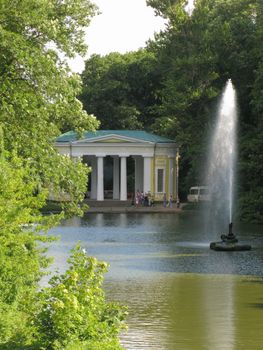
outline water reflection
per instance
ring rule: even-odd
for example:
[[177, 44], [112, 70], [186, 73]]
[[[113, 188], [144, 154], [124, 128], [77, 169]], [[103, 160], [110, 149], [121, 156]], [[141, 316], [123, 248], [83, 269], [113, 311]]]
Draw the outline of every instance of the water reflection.
[[182, 215], [120, 214], [89, 214], [81, 219], [73, 219], [65, 222], [50, 233], [61, 236], [61, 241], [52, 243], [51, 253], [56, 259], [55, 268], [66, 269], [66, 259], [70, 250], [79, 239], [89, 254], [110, 262], [111, 266], [105, 281], [105, 288], [108, 297], [129, 306], [130, 312], [128, 321], [129, 332], [122, 335], [122, 342], [126, 350], [252, 350], [263, 349], [263, 334], [261, 330], [263, 317], [263, 281], [262, 277], [263, 241], [260, 227], [248, 225], [238, 227], [238, 231], [243, 241], [248, 238], [254, 249], [248, 252], [227, 253], [210, 251], [209, 242], [204, 236], [201, 219], [188, 212]]
[[257, 350], [263, 348], [262, 319], [263, 313], [262, 309], [249, 306], [255, 305], [255, 301], [261, 298], [262, 292], [262, 285], [258, 284], [257, 290], [253, 290], [253, 284], [248, 277], [242, 277], [227, 275], [218, 276], [208, 275], [176, 274], [177, 275], [165, 274], [165, 276], [160, 275], [154, 279], [139, 280], [135, 282], [127, 281], [108, 281], [105, 286], [108, 293], [114, 298], [130, 306], [129, 325], [129, 332], [122, 335], [122, 343], [127, 350], [163, 349], [168, 350], [212, 350]]

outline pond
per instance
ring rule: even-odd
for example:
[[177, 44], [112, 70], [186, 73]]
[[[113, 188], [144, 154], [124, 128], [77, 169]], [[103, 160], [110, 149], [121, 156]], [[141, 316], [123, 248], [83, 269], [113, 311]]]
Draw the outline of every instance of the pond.
[[199, 215], [188, 212], [170, 214], [125, 214], [99, 214], [89, 213], [83, 218], [74, 218], [66, 221], [49, 233], [61, 236], [60, 241], [52, 243], [49, 253], [55, 257], [54, 269], [64, 270], [69, 252], [77, 242], [81, 241], [88, 254], [110, 263], [109, 271], [105, 277], [104, 287], [108, 298], [129, 306], [128, 332], [121, 335], [121, 342], [126, 350], [258, 350], [263, 348], [263, 266], [263, 237], [262, 226], [240, 224], [234, 230], [239, 240], [252, 245], [252, 250], [243, 252], [216, 252], [209, 249], [209, 241], [203, 233], [203, 220]]

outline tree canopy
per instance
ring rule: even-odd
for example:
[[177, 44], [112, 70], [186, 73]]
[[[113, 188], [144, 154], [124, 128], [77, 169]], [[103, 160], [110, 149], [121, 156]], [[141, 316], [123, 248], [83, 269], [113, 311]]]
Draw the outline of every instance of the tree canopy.
[[93, 55], [86, 63], [85, 69], [82, 74], [83, 88], [80, 98], [84, 107], [89, 113], [93, 113], [101, 122], [101, 128], [106, 129], [139, 129], [146, 126], [149, 127], [154, 119], [154, 113], [153, 109], [156, 99], [155, 90], [158, 85], [158, 75], [153, 73], [156, 62], [155, 55], [142, 49], [137, 52], [131, 52], [126, 54], [112, 53], [103, 57], [99, 55]]
[[[81, 87], [79, 76], [71, 73], [65, 57], [72, 57], [78, 53], [84, 53], [85, 48], [84, 39], [84, 27], [88, 25], [96, 10], [95, 6], [86, 0], [70, 1], [17, 1], [1, 1], [0, 10], [0, 118], [0, 122], [4, 131], [4, 147], [9, 151], [15, 149], [25, 162], [31, 162], [32, 176], [38, 177], [41, 185], [48, 186], [52, 181], [54, 189], [60, 187], [68, 192], [79, 201], [80, 195], [77, 182], [73, 190], [70, 180], [75, 171], [70, 162], [57, 155], [53, 148], [53, 140], [66, 128], [72, 128], [80, 132], [85, 129], [94, 129], [98, 124], [95, 118], [89, 115], [82, 109], [82, 105], [76, 97]], [[56, 173], [52, 170], [56, 168]]]
[[[81, 260], [88, 268], [88, 259], [84, 252], [72, 256], [70, 272], [79, 276], [71, 287], [67, 281], [68, 274], [60, 279], [69, 286], [64, 300], [66, 306], [64, 310], [48, 320], [45, 312], [53, 307], [54, 298], [59, 305], [61, 295], [57, 291], [57, 286], [54, 281], [44, 290], [40, 290], [39, 282], [50, 261], [45, 255], [46, 245], [51, 239], [45, 232], [67, 214], [82, 214], [80, 205], [86, 191], [88, 168], [79, 161], [73, 162], [69, 157], [59, 155], [54, 148], [55, 138], [63, 131], [70, 128], [76, 130], [80, 135], [83, 130], [95, 130], [99, 124], [95, 117], [86, 113], [77, 97], [81, 89], [81, 81], [78, 75], [71, 73], [66, 59], [85, 53], [84, 30], [98, 10], [89, 0], [0, 0], [0, 199], [0, 275], [0, 349], [68, 349], [73, 338], [76, 346], [82, 347], [84, 341], [90, 341], [85, 345], [91, 349], [97, 348], [98, 342], [105, 343], [105, 349], [119, 349], [118, 331], [123, 327], [121, 321], [126, 313], [118, 305], [105, 302], [101, 288], [101, 282], [106, 269], [103, 263], [90, 262], [90, 283], [95, 289], [80, 290], [86, 277], [77, 262]], [[88, 297], [91, 302], [98, 302], [97, 308], [101, 313], [94, 323], [88, 325], [84, 322], [80, 335], [71, 328], [71, 324], [74, 320], [76, 329], [88, 312], [89, 305], [82, 309], [81, 305], [68, 324], [63, 318], [77, 306], [74, 302], [78, 291], [81, 295], [78, 302], [83, 304]], [[56, 193], [68, 193], [70, 200], [64, 204], [64, 210], [58, 215], [43, 215], [41, 210], [45, 204], [51, 189]], [[44, 333], [53, 317], [53, 328]], [[55, 336], [63, 329], [66, 338]]]

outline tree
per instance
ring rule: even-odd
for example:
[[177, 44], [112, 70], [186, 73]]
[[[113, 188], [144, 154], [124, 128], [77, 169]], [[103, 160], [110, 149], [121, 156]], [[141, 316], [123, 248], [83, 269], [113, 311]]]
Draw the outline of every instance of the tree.
[[[169, 18], [169, 23], [166, 31], [160, 34], [156, 41], [149, 44], [149, 49], [156, 53], [162, 82], [162, 88], [159, 92], [160, 96], [159, 115], [152, 127], [153, 131], [161, 132], [160, 127], [167, 137], [176, 139], [181, 148], [180, 181], [180, 196], [184, 198], [189, 187], [195, 183], [200, 183], [200, 176], [205, 155], [204, 130], [209, 127], [210, 103], [219, 94], [217, 60], [216, 53], [211, 49], [208, 27], [210, 19], [208, 10], [206, 6], [197, 7], [191, 17], [184, 9], [185, 2], [173, 2], [165, 13]], [[155, 6], [159, 5], [155, 2]]]
[[82, 73], [83, 89], [80, 97], [87, 112], [95, 114], [101, 122], [101, 128], [106, 129], [139, 129], [144, 127], [149, 128], [154, 119], [154, 106], [157, 101], [157, 97], [155, 92], [158, 87], [159, 83], [158, 77], [155, 71], [156, 61], [155, 57], [152, 53], [145, 50], [138, 50], [140, 51], [125, 53], [127, 54], [112, 53], [103, 57], [94, 54], [90, 59], [86, 61], [84, 73]]
[[77, 53], [83, 54], [85, 50], [83, 28], [89, 24], [91, 17], [95, 14], [96, 8], [87, 0], [47, 1], [27, 0], [22, 2], [3, 0], [0, 6], [0, 71], [0, 122], [4, 129], [4, 143], [7, 150], [15, 149], [25, 162], [29, 162], [34, 170], [33, 176], [37, 177], [40, 184], [47, 188], [52, 181], [52, 186], [58, 190], [62, 189], [71, 193], [72, 202], [78, 202], [81, 197], [80, 193], [83, 188], [80, 181], [75, 183], [73, 192], [70, 178], [74, 176], [75, 170], [65, 158], [57, 156], [53, 148], [55, 137], [59, 135], [65, 126], [79, 131], [93, 129], [98, 125], [97, 120], [82, 110], [82, 106], [76, 97], [80, 89], [80, 80], [78, 76], [71, 73], [65, 60], [61, 58], [62, 54], [66, 57], [72, 57]]
[[262, 177], [263, 131], [263, 124], [261, 116], [263, 111], [263, 101], [262, 97], [263, 79], [263, 45], [261, 45], [263, 36], [263, 5], [261, 1], [257, 1], [255, 5], [255, 9], [253, 13], [253, 22], [256, 27], [256, 31], [254, 43], [255, 43], [251, 53], [254, 57], [255, 62], [253, 71], [247, 72], [250, 77], [249, 84], [246, 85], [250, 92], [248, 96], [241, 96], [244, 98], [249, 98], [249, 106], [251, 110], [251, 116], [248, 120], [244, 120], [241, 148], [242, 159], [240, 164], [242, 185], [240, 189], [241, 194], [240, 203], [240, 210], [242, 217], [246, 220], [258, 222], [263, 222], [263, 196], [262, 185], [263, 187]]
[[[86, 187], [88, 169], [79, 161], [73, 162], [68, 156], [60, 156], [53, 147], [54, 141], [66, 125], [80, 133], [84, 130], [94, 130], [98, 125], [97, 120], [83, 111], [82, 106], [77, 97], [80, 90], [80, 78], [69, 70], [66, 58], [85, 53], [84, 30], [97, 10], [89, 0], [24, 0], [1, 0], [0, 5], [0, 161], [0, 275], [0, 349], [38, 349], [47, 344], [36, 325], [36, 315], [42, 307], [39, 291], [39, 282], [50, 261], [45, 256], [46, 245], [39, 244], [50, 240], [45, 233], [66, 214], [43, 216], [40, 209], [45, 205], [50, 189], [58, 193], [66, 192], [71, 199], [63, 206], [67, 214], [82, 213], [79, 203], [83, 200]], [[117, 324], [117, 306], [109, 307], [109, 314], [112, 310]], [[59, 348], [50, 341], [49, 349]], [[117, 338], [112, 337], [117, 347], [119, 347]], [[67, 333], [71, 334], [71, 329], [68, 324]]]
[[[169, 19], [167, 30], [159, 35], [156, 41], [150, 43], [150, 48], [156, 53], [163, 85], [161, 92], [160, 117], [155, 121], [153, 128], [161, 126], [168, 136], [176, 138], [181, 145], [181, 189], [184, 195], [191, 184], [202, 181], [202, 167], [206, 146], [206, 136], [213, 124], [218, 97], [227, 79], [231, 78], [237, 90], [240, 107], [240, 176], [244, 180], [239, 191], [253, 193], [251, 199], [257, 197], [256, 204], [261, 200], [256, 194], [259, 185], [255, 186], [256, 176], [255, 167], [261, 169], [260, 165], [256, 159], [251, 163], [247, 160], [247, 155], [261, 149], [260, 140], [256, 141], [255, 128], [259, 127], [258, 118], [259, 114], [253, 106], [259, 107], [261, 99], [259, 96], [262, 85], [260, 79], [260, 67], [262, 47], [260, 43], [262, 38], [262, 5], [260, 1], [244, 0], [215, 0], [196, 0], [194, 12], [190, 15], [185, 10], [186, 1], [167, 1], [151, 0], [147, 3], [154, 7], [158, 13]], [[254, 140], [249, 143], [247, 139]]]
[[[44, 248], [40, 249], [38, 243], [50, 240], [45, 234], [39, 234], [40, 230], [46, 230], [60, 218], [52, 216], [48, 217], [43, 217], [40, 212], [40, 208], [44, 205], [46, 198], [46, 194], [44, 191], [38, 194], [35, 192], [38, 184], [31, 175], [32, 171], [29, 165], [24, 165], [22, 160], [18, 158], [16, 154], [7, 155], [2, 153], [0, 159], [0, 186], [1, 190], [0, 201], [0, 225], [1, 229], [0, 240], [0, 271], [1, 275], [0, 286], [0, 340], [1, 348], [4, 344], [8, 344], [11, 349], [11, 343], [21, 340], [21, 345], [33, 340], [33, 332], [32, 327], [29, 327], [30, 321], [30, 315], [33, 307], [32, 300], [35, 296], [38, 286], [39, 280], [42, 274], [41, 269], [45, 268], [49, 261], [43, 254]], [[36, 227], [31, 226], [38, 223]]]

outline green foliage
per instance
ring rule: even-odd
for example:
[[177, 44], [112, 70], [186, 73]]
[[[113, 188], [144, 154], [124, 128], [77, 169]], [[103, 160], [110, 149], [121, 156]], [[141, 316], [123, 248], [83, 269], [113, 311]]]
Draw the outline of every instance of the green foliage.
[[[173, 12], [173, 10], [177, 3], [179, 3], [183, 1], [181, 0], [161, 0], [163, 1], [157, 0], [147, 0], [147, 5], [148, 5], [154, 8], [157, 15], [163, 16], [165, 18], [169, 18], [171, 13]], [[183, 2], [186, 3], [186, 0]]]
[[105, 344], [105, 349], [121, 349], [118, 340], [119, 331], [125, 327], [124, 321], [126, 310], [115, 303], [106, 301], [102, 287], [103, 275], [107, 270], [107, 264], [88, 257], [78, 246], [74, 251], [69, 261], [70, 269], [60, 276], [55, 275], [50, 282], [50, 286], [38, 292], [40, 278], [51, 261], [44, 255], [46, 248], [40, 246], [38, 242], [47, 242], [53, 239], [43, 233], [60, 220], [63, 214], [43, 216], [40, 211], [46, 201], [47, 191], [38, 192], [38, 182], [31, 177], [32, 169], [28, 166], [24, 166], [23, 161], [14, 154], [9, 156], [0, 157], [0, 225], [1, 229], [0, 240], [0, 345], [1, 349], [62, 349], [76, 343], [80, 349], [96, 349], [99, 343]]
[[75, 343], [66, 347], [66, 350], [123, 350], [123, 346], [122, 348], [118, 341], [114, 340], [108, 340], [106, 341], [89, 341], [81, 344]]
[[80, 97], [86, 110], [91, 113], [97, 116], [101, 123], [101, 128], [106, 129], [139, 129], [143, 127], [149, 128], [154, 118], [154, 106], [158, 98], [155, 91], [159, 85], [159, 80], [155, 70], [156, 60], [153, 54], [144, 50], [140, 50], [137, 52], [130, 52], [123, 55], [116, 53], [112, 53], [104, 57], [97, 55], [93, 55], [90, 59], [86, 61], [85, 69], [82, 74], [83, 86], [83, 90]]
[[45, 202], [47, 192], [36, 193], [38, 183], [31, 178], [31, 167], [24, 166], [23, 161], [15, 155], [7, 155], [1, 157], [0, 162], [0, 225], [1, 229], [0, 240], [0, 315], [0, 344], [20, 341], [25, 344], [32, 339], [33, 328], [29, 326], [31, 318], [30, 315], [34, 307], [32, 303], [43, 269], [49, 264], [49, 260], [43, 254], [45, 250], [39, 247], [39, 242], [46, 242], [51, 240], [44, 233], [38, 234], [39, 230], [48, 230], [49, 227], [58, 221], [59, 217], [43, 217], [39, 211]]
[[[5, 148], [11, 152], [14, 148], [20, 157], [32, 167], [32, 176], [39, 181], [39, 185], [47, 188], [51, 187], [56, 191], [71, 192], [72, 202], [68, 210], [72, 211], [74, 205], [77, 212], [77, 204], [80, 199], [80, 193], [83, 189], [84, 171], [80, 165], [76, 166], [64, 157], [59, 157], [53, 147], [53, 143], [56, 137], [66, 128], [74, 129], [80, 132], [84, 130], [93, 130], [99, 125], [94, 117], [87, 115], [77, 97], [80, 90], [81, 82], [77, 75], [70, 72], [67, 62], [61, 57], [73, 57], [76, 53], [83, 54], [85, 49], [83, 28], [88, 25], [96, 10], [89, 0], [45, 1], [34, 0], [16, 1], [2, 0], [0, 6], [0, 122], [3, 127]], [[75, 176], [76, 182], [73, 189], [71, 179]], [[81, 172], [77, 177], [76, 172]]]
[[[57, 296], [59, 292], [55, 281], [63, 280], [63, 276], [53, 278], [50, 289], [39, 294], [39, 282], [51, 260], [45, 256], [47, 243], [53, 239], [45, 235], [47, 231], [66, 215], [81, 214], [82, 210], [79, 204], [82, 200], [86, 191], [87, 176], [89, 169], [78, 160], [73, 162], [69, 157], [59, 155], [53, 147], [55, 138], [66, 128], [75, 129], [79, 134], [84, 130], [93, 130], [99, 126], [97, 120], [86, 113], [77, 97], [80, 91], [81, 84], [80, 77], [70, 71], [66, 58], [85, 53], [84, 30], [96, 12], [96, 7], [88, 0], [41, 0], [1, 0], [0, 5], [0, 277], [0, 348], [9, 350], [40, 349], [39, 340], [49, 347], [58, 348], [58, 344], [67, 343], [69, 339], [78, 339], [79, 349], [90, 342], [94, 348], [100, 338], [107, 338], [109, 344], [118, 344], [117, 334], [122, 324], [123, 313], [117, 305], [103, 302], [104, 298], [100, 285], [105, 266], [90, 259], [90, 287], [84, 279], [88, 275], [72, 262], [72, 274], [75, 267], [80, 274], [75, 282], [64, 281], [70, 290], [70, 299], [65, 299], [65, 314], [57, 312], [54, 317], [54, 328], [44, 323], [44, 306], [48, 306], [48, 295]], [[62, 204], [63, 209], [60, 214], [43, 216], [41, 210], [44, 206], [51, 190], [55, 194], [67, 194], [68, 201]], [[84, 317], [84, 313], [88, 315], [90, 323], [86, 326], [78, 317]], [[78, 322], [82, 325], [79, 329], [84, 338], [76, 337]], [[81, 310], [80, 314], [74, 313], [76, 300]], [[91, 289], [86, 295], [81, 285]], [[90, 298], [91, 304], [79, 296], [82, 292], [83, 297]], [[45, 327], [50, 331], [46, 334], [39, 334]], [[57, 339], [54, 335], [59, 330], [62, 336]], [[79, 264], [83, 261], [79, 252]], [[42, 315], [40, 319], [36, 321], [36, 315]], [[99, 316], [91, 314], [97, 310]], [[98, 303], [95, 307], [92, 302]]]
[[262, 223], [263, 221], [263, 191], [262, 187], [257, 187], [259, 188], [254, 188], [254, 191], [248, 192], [243, 193], [240, 198], [239, 205], [240, 215], [242, 218], [242, 220], [257, 223]]
[[242, 182], [239, 191], [242, 204], [240, 214], [248, 219], [249, 208], [244, 206], [243, 198], [254, 198], [254, 204], [250, 206], [251, 218], [259, 210], [258, 218], [263, 214], [261, 210], [261, 197], [257, 195], [258, 189], [262, 184], [260, 173], [262, 169], [261, 162], [263, 133], [261, 113], [262, 107], [262, 68], [263, 48], [261, 44], [263, 35], [262, 18], [262, 1], [242, 0], [195, 0], [195, 9], [191, 15], [187, 14], [184, 8], [186, 1], [164, 1], [155, 0], [147, 2], [160, 14], [169, 19], [167, 30], [160, 35], [157, 40], [150, 43], [150, 49], [156, 53], [163, 85], [160, 91], [162, 101], [159, 106], [160, 116], [152, 126], [153, 130], [159, 132], [163, 131], [167, 136], [175, 138], [181, 146], [180, 181], [181, 198], [185, 195], [190, 185], [202, 183], [203, 173], [200, 164], [204, 164], [207, 141], [207, 136], [214, 123], [215, 109], [219, 94], [228, 78], [231, 78], [237, 90], [240, 113], [240, 173], [238, 177]]
[[[55, 276], [49, 281], [50, 286], [42, 290], [39, 295], [42, 305], [36, 316], [37, 324], [36, 324], [39, 334], [39, 342], [43, 349], [60, 349], [65, 347], [69, 349], [77, 343], [83, 344], [81, 348], [96, 349], [96, 344], [105, 343], [112, 343], [118, 344], [117, 337], [121, 329], [125, 328], [124, 320], [126, 313], [125, 309], [117, 304], [112, 302], [106, 302], [104, 293], [101, 287], [103, 280], [103, 276], [107, 269], [107, 263], [97, 261], [97, 259], [88, 257], [85, 252], [79, 245], [73, 251], [69, 261], [69, 269], [63, 274], [59, 276]], [[104, 349], [112, 348], [109, 346]]]

